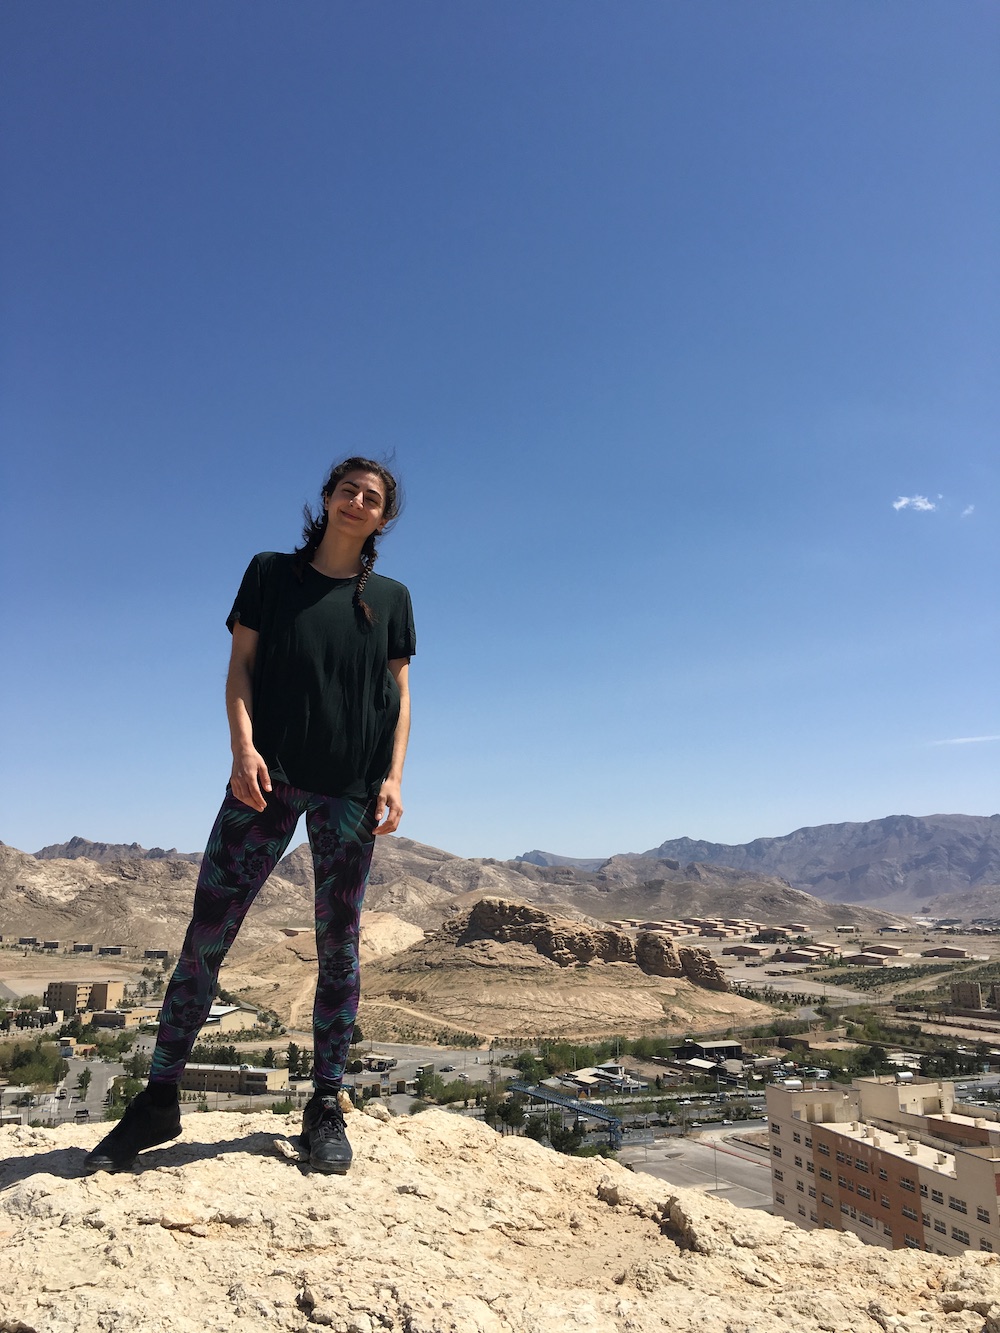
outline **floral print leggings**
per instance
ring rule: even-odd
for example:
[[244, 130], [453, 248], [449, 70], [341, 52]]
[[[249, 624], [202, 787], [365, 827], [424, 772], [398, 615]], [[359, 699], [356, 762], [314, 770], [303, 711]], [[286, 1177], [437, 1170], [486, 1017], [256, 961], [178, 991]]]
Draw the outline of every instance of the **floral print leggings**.
[[196, 1039], [214, 1001], [220, 968], [253, 900], [287, 847], [299, 819], [304, 812], [315, 871], [315, 919], [318, 971], [314, 1008], [314, 1082], [319, 1089], [339, 1087], [347, 1058], [360, 996], [358, 948], [360, 915], [373, 852], [375, 798], [365, 802], [310, 793], [276, 782], [262, 813], [242, 803], [228, 790], [206, 848], [197, 884], [192, 917], [176, 968], [166, 990], [150, 1075], [152, 1083], [178, 1083]]

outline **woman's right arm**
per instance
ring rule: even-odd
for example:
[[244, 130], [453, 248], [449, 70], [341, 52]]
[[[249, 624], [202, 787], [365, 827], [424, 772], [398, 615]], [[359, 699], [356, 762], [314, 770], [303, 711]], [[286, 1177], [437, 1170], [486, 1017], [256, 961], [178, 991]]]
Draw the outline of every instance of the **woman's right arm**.
[[233, 626], [231, 655], [226, 685], [226, 705], [230, 731], [233, 762], [230, 784], [234, 797], [258, 811], [263, 811], [266, 806], [264, 794], [271, 792], [271, 782], [265, 761], [254, 747], [252, 721], [253, 673], [259, 638], [259, 632], [247, 628], [237, 621]]

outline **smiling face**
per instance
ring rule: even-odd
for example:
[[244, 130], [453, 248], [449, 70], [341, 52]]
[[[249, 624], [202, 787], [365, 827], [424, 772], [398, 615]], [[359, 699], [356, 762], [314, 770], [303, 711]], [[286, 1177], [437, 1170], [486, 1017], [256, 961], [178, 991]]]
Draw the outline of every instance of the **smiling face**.
[[324, 495], [324, 506], [327, 512], [329, 523], [341, 531], [352, 533], [362, 544], [371, 534], [380, 532], [385, 523], [384, 515], [386, 499], [384, 482], [377, 474], [362, 470], [356, 470], [348, 473], [339, 480], [329, 494]]

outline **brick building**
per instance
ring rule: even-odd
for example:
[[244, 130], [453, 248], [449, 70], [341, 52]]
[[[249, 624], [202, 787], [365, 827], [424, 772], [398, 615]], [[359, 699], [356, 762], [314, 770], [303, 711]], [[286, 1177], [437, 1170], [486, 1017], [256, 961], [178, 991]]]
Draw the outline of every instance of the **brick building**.
[[867, 1243], [892, 1248], [917, 1248], [951, 1256], [971, 1249], [1000, 1253], [1000, 1122], [956, 1113], [953, 1083], [902, 1076], [856, 1079], [850, 1088], [826, 1085], [795, 1090], [777, 1086], [767, 1088], [774, 1213], [803, 1227], [850, 1231]]

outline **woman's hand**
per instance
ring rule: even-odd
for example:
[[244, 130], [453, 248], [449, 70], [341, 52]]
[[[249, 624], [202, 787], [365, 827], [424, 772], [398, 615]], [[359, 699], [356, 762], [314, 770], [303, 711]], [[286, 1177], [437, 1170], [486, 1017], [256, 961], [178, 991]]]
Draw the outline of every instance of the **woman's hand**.
[[233, 795], [243, 803], [260, 812], [266, 808], [265, 793], [270, 793], [272, 789], [269, 773], [264, 759], [256, 750], [252, 748], [234, 755], [230, 784]]
[[375, 822], [374, 835], [390, 834], [396, 830], [403, 814], [403, 807], [401, 797], [401, 785], [399, 781], [386, 778], [381, 787], [375, 809]]

